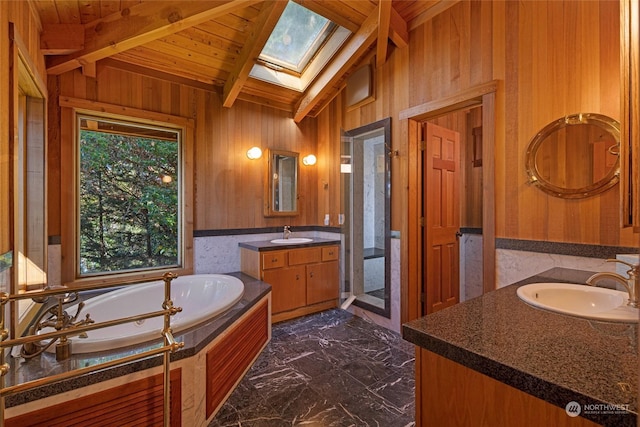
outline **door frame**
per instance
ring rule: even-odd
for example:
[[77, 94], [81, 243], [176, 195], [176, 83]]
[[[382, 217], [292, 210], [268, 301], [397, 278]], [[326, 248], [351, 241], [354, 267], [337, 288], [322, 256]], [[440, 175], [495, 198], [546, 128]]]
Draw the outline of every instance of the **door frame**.
[[495, 172], [496, 102], [496, 94], [499, 84], [497, 80], [472, 87], [449, 97], [432, 101], [401, 111], [399, 116], [400, 120], [408, 119], [408, 193], [407, 258], [407, 280], [402, 286], [402, 314], [401, 318], [403, 323], [422, 316], [421, 288], [422, 278], [422, 227], [420, 223], [422, 200], [422, 168], [420, 123], [433, 118], [464, 109], [481, 106], [483, 110], [482, 118], [483, 136], [482, 152], [483, 166], [483, 186], [482, 190], [483, 206], [482, 234], [483, 238], [483, 294], [495, 289]]

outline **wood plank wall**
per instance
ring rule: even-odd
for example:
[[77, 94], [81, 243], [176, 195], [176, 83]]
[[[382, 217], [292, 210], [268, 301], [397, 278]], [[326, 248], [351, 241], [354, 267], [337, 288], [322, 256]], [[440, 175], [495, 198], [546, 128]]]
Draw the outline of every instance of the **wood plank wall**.
[[10, 107], [9, 68], [9, 22], [14, 23], [15, 29], [28, 49], [27, 53], [37, 68], [36, 72], [45, 77], [44, 57], [39, 53], [39, 31], [40, 25], [39, 21], [33, 13], [28, 2], [14, 2], [0, 1], [0, 7], [0, 152], [0, 255], [11, 250], [10, 233], [11, 226], [10, 219], [10, 165], [9, 116], [8, 112]]
[[[238, 100], [231, 109], [223, 107], [218, 93], [190, 87], [177, 83], [98, 64], [97, 79], [85, 77], [79, 70], [66, 73], [56, 78], [50, 77], [48, 83], [52, 96], [68, 96], [186, 117], [196, 119], [195, 169], [187, 172], [194, 174], [195, 202], [194, 230], [229, 229], [277, 226], [287, 224], [292, 226], [322, 224], [318, 206], [317, 167], [307, 167], [300, 164], [299, 178], [300, 216], [285, 218], [264, 218], [262, 209], [264, 169], [266, 165], [266, 157], [253, 162], [246, 157], [246, 150], [256, 145], [264, 149], [273, 148], [299, 152], [301, 156], [317, 152], [316, 119], [305, 119], [299, 124], [294, 123], [290, 114], [274, 109]], [[50, 235], [60, 235], [60, 215], [59, 211], [60, 189], [59, 168], [69, 166], [52, 161], [49, 174], [51, 206], [49, 218]], [[61, 140], [58, 120], [49, 131], [50, 159], [59, 158], [61, 144], [69, 144], [73, 141]], [[60, 116], [52, 102], [49, 109], [50, 118]], [[319, 163], [327, 161], [319, 156]]]
[[376, 71], [376, 101], [338, 116], [334, 111], [341, 108], [342, 99], [338, 97], [318, 117], [319, 123], [331, 123], [328, 127], [318, 127], [319, 143], [334, 137], [338, 128], [351, 129], [386, 117], [392, 116], [393, 147], [400, 150], [400, 159], [393, 159], [392, 228], [401, 230], [407, 217], [406, 171], [407, 157], [416, 154], [407, 152], [407, 123], [398, 119], [398, 113], [404, 109], [449, 96], [473, 86], [496, 79], [501, 82], [497, 100], [496, 150], [495, 184], [496, 188], [496, 237], [637, 247], [638, 235], [619, 226], [618, 186], [604, 194], [582, 200], [565, 200], [550, 196], [528, 185], [524, 165], [525, 150], [531, 138], [548, 123], [562, 116], [579, 112], [601, 113], [620, 121], [619, 40], [619, 2], [551, 1], [501, 2], [466, 1], [460, 2], [412, 31], [408, 48], [391, 52], [387, 63]]

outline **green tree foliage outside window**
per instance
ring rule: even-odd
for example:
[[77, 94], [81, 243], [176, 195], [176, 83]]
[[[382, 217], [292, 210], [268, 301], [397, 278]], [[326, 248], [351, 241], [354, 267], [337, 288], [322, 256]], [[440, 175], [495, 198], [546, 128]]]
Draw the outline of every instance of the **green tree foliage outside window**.
[[129, 270], [179, 265], [179, 225], [178, 204], [179, 186], [178, 179], [179, 143], [175, 141], [82, 129], [80, 133], [80, 273], [84, 275]]

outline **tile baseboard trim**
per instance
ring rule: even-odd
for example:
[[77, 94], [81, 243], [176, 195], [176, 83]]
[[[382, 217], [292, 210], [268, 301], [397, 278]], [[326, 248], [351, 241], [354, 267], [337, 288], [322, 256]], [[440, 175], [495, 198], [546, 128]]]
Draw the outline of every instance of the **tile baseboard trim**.
[[[277, 233], [282, 232], [283, 228], [281, 225], [276, 227], [251, 228], [233, 229], [220, 229], [198, 230], [194, 230], [194, 237], [224, 236], [271, 233]], [[341, 233], [341, 227], [319, 226], [299, 226], [291, 225], [291, 232], [314, 231], [328, 232]]]
[[557, 242], [496, 238], [496, 249], [503, 249], [520, 251], [544, 253], [575, 256], [593, 258], [615, 258], [617, 254], [625, 254], [630, 253], [635, 254], [640, 252], [639, 247], [610, 246]]

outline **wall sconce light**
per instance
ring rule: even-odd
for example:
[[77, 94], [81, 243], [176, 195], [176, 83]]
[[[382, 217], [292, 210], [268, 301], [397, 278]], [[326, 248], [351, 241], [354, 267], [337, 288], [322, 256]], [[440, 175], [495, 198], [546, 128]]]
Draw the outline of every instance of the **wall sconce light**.
[[255, 146], [248, 150], [246, 154], [247, 156], [250, 160], [254, 160], [259, 159], [262, 155], [262, 151], [259, 147]]
[[310, 154], [302, 158], [302, 160], [303, 164], [307, 166], [315, 165], [317, 160], [316, 156], [312, 154]]

